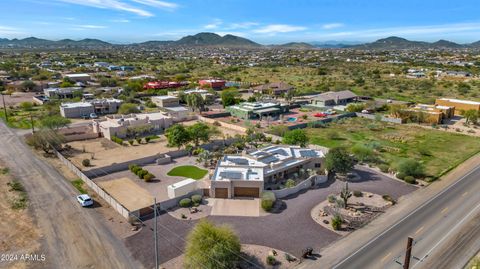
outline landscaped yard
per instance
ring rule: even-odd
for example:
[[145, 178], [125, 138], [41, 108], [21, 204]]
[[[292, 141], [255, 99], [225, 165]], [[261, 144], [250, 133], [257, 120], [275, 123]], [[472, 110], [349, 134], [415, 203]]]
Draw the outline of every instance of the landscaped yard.
[[186, 165], [184, 166], [179, 166], [174, 168], [167, 173], [167, 175], [172, 176], [178, 176], [195, 179], [196, 180], [202, 179], [208, 172], [207, 170], [199, 168], [200, 167], [190, 165]]
[[307, 131], [311, 143], [329, 147], [343, 146], [349, 148], [358, 144], [374, 149], [377, 155], [380, 159], [391, 167], [396, 165], [400, 161], [404, 159], [416, 159], [424, 165], [426, 174], [430, 180], [439, 176], [449, 169], [459, 164], [469, 157], [480, 151], [480, 139], [466, 135], [422, 128], [417, 126], [393, 124], [360, 118], [347, 118], [334, 123], [329, 123], [327, 128], [309, 128]]

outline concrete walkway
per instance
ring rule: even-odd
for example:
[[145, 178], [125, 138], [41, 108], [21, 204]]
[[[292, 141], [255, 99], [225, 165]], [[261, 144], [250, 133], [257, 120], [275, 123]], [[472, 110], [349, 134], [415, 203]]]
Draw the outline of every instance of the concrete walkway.
[[212, 208], [211, 215], [214, 216], [228, 216], [251, 217], [260, 217], [260, 198], [250, 199], [222, 199], [208, 198], [208, 202], [212, 204]]

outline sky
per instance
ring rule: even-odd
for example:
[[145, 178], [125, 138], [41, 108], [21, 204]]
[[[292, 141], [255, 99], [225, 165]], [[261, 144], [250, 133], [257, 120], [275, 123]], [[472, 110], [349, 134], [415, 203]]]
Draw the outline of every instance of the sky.
[[467, 43], [480, 40], [480, 3], [476, 0], [454, 1], [450, 0], [274, 0], [1, 0], [0, 11], [0, 38], [23, 38], [32, 36], [54, 40], [68, 38], [77, 40], [84, 38], [96, 38], [115, 43], [128, 43], [152, 40], [176, 40], [184, 36], [204, 32], [213, 32], [221, 35], [230, 34], [245, 37], [262, 44], [276, 44], [296, 41], [301, 42], [348, 41], [368, 42], [391, 36], [399, 36], [413, 40], [430, 41], [444, 39], [462, 43]]

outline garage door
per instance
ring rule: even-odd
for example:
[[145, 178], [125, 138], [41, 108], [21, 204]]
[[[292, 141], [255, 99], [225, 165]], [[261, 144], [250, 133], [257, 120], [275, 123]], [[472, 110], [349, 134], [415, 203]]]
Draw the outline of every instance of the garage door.
[[237, 197], [259, 197], [259, 188], [238, 187], [237, 187], [235, 187], [234, 190], [234, 196]]
[[215, 188], [215, 198], [228, 198], [228, 189], [226, 188]]

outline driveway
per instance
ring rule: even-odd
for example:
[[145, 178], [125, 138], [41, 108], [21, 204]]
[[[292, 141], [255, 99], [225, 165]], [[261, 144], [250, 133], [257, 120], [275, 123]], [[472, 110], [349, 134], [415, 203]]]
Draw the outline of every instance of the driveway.
[[261, 213], [260, 210], [260, 198], [250, 199], [221, 199], [209, 198], [208, 202], [212, 204], [212, 208], [211, 215], [214, 216], [228, 216], [251, 217], [259, 217]]
[[[340, 238], [337, 234], [318, 225], [311, 217], [310, 212], [313, 207], [325, 199], [330, 193], [338, 193], [344, 185], [341, 181], [330, 181], [314, 189], [310, 189], [283, 199], [284, 207], [283, 212], [260, 217], [209, 216], [209, 220], [217, 224], [226, 224], [231, 226], [239, 236], [242, 243], [262, 245], [283, 250], [299, 256], [303, 248], [310, 246], [317, 250]], [[162, 214], [158, 219], [158, 228], [160, 262], [162, 263], [182, 254], [188, 232], [194, 225], [196, 221], [179, 220], [172, 217], [168, 214]], [[414, 186], [389, 178], [366, 168], [359, 167], [357, 172], [365, 179], [349, 184], [350, 188], [354, 190], [361, 190], [381, 194], [387, 194], [396, 199], [415, 190]], [[147, 267], [154, 267], [154, 258], [152, 219], [145, 221], [147, 226], [138, 233], [126, 239], [126, 245], [141, 262]]]

